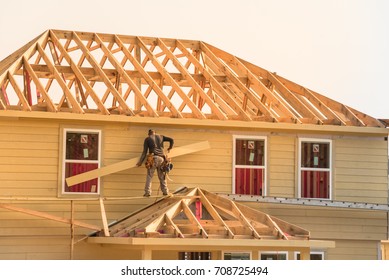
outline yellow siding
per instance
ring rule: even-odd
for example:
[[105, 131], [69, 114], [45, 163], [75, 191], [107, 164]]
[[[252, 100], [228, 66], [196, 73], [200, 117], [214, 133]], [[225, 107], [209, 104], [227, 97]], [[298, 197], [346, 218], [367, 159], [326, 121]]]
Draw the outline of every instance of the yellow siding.
[[[131, 158], [140, 156], [145, 138], [149, 127], [124, 124], [88, 122], [73, 124], [68, 121], [24, 120], [1, 120], [0, 125], [0, 197], [49, 197], [54, 199], [58, 197], [58, 180], [61, 170], [61, 135], [63, 128], [100, 128], [102, 132], [102, 166], [107, 165]], [[310, 230], [314, 239], [338, 239], [340, 246], [328, 252], [329, 258], [339, 259], [348, 258], [377, 258], [376, 241], [387, 238], [387, 224], [386, 213], [380, 212], [262, 204], [251, 203], [253, 207]], [[174, 137], [176, 147], [204, 140], [210, 141], [211, 149], [173, 159], [174, 168], [170, 174], [169, 188], [173, 191], [182, 186], [203, 188], [216, 193], [232, 192], [232, 168], [233, 134], [245, 134], [223, 130], [209, 130], [197, 128], [152, 127], [159, 133]], [[333, 140], [334, 156], [334, 199], [381, 203], [387, 203], [387, 142], [380, 140], [356, 138], [354, 139], [337, 139]], [[70, 225], [0, 208], [0, 259], [68, 259], [70, 255]], [[297, 178], [297, 135], [268, 135], [267, 194], [271, 196], [295, 197]], [[106, 197], [137, 197], [130, 200], [116, 200], [104, 201], [109, 223], [115, 221], [144, 206], [155, 201], [155, 198], [142, 198], [146, 171], [143, 166], [102, 177], [102, 195]], [[111, 247], [106, 248], [81, 242], [75, 246], [75, 259], [87, 258], [136, 259], [140, 257], [138, 252]], [[0, 201], [0, 202], [28, 209], [44, 212], [59, 217], [70, 218], [70, 202], [59, 199], [51, 201]], [[102, 227], [99, 201], [76, 201], [75, 206], [75, 219]], [[94, 230], [76, 227], [77, 240]], [[153, 183], [154, 194], [158, 193], [158, 180], [155, 176]], [[348, 253], [347, 246], [355, 246], [354, 253]], [[362, 249], [367, 247], [365, 256]], [[170, 252], [166, 257], [171, 257]]]
[[340, 240], [335, 240], [336, 244], [336, 248], [332, 249], [328, 249], [327, 255], [327, 259], [336, 260], [375, 260], [379, 259], [379, 241], [364, 241], [360, 240], [356, 241]]
[[268, 174], [270, 174], [269, 179], [268, 196], [291, 197], [295, 197], [296, 173], [295, 163], [296, 161], [295, 157], [296, 157], [296, 137], [280, 136], [271, 136], [268, 140], [269, 150], [268, 148], [269, 169]]
[[334, 177], [335, 186], [334, 195], [334, 199], [342, 201], [351, 201], [373, 203], [379, 203], [386, 204], [388, 200], [388, 175], [387, 171], [388, 157], [388, 142], [383, 139], [338, 139], [334, 141], [335, 168]]
[[247, 203], [249, 206], [257, 209], [285, 220], [291, 223], [302, 227], [311, 232], [312, 239], [327, 239], [366, 240], [377, 241], [387, 238], [387, 217], [385, 212], [381, 211], [368, 211], [335, 208], [299, 206], [267, 204], [265, 203]]

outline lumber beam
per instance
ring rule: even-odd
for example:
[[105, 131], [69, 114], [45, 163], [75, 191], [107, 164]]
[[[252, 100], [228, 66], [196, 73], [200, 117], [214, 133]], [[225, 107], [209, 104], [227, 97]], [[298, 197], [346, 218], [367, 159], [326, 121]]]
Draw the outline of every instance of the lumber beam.
[[[215, 102], [217, 102], [224, 110], [228, 112], [232, 110], [238, 115], [242, 117], [245, 120], [251, 120], [251, 118], [242, 108], [235, 100], [235, 99], [230, 96], [220, 83], [221, 81], [225, 81], [225, 79], [220, 81], [213, 75], [199, 62], [197, 58], [192, 55], [185, 47], [182, 43], [181, 40], [177, 40], [177, 47], [189, 60], [198, 70], [210, 83], [210, 84], [217, 93], [224, 98], [220, 98], [216, 98]], [[225, 103], [223, 99], [225, 99]]]
[[76, 32], [73, 32], [73, 39], [79, 47], [83, 52], [85, 56], [88, 61], [100, 76], [102, 77], [105, 84], [112, 94], [116, 99], [120, 105], [122, 109], [126, 112], [126, 114], [132, 115], [136, 115], [134, 113], [129, 107], [121, 95], [117, 90], [110, 80], [105, 74], [101, 66], [95, 59], [91, 54], [88, 49], [83, 43], [81, 39], [78, 36]]
[[[167, 108], [172, 112], [173, 116], [181, 118], [183, 117], [181, 113], [177, 110], [170, 100], [170, 99], [166, 97], [162, 90], [157, 84], [153, 78], [152, 78], [148, 72], [147, 73], [138, 60], [139, 60], [140, 55], [140, 50], [139, 46], [136, 46], [136, 53], [138, 53], [139, 52], [138, 58], [134, 58], [130, 52], [126, 49], [124, 45], [121, 41], [119, 37], [115, 36], [115, 41], [118, 46], [121, 47], [122, 51], [127, 59], [133, 64], [135, 68], [140, 74], [147, 82], [152, 90], [154, 90], [158, 96], [164, 103]], [[142, 79], [138, 78], [139, 82], [139, 84], [141, 84], [141, 80]]]
[[[0, 208], [2, 208], [13, 211], [19, 212], [30, 215], [59, 222], [68, 224], [72, 224], [72, 219], [69, 219], [53, 215], [39, 211], [27, 209], [20, 207], [18, 207], [13, 205], [5, 204], [0, 204]], [[100, 227], [82, 222], [74, 220], [73, 219], [73, 224], [77, 226], [95, 230], [100, 231], [101, 229]]]
[[177, 58], [168, 48], [162, 40], [158, 39], [157, 40], [158, 45], [166, 55], [168, 57], [169, 57], [173, 64], [180, 72], [186, 80], [188, 80], [194, 91], [201, 96], [211, 109], [218, 117], [218, 118], [222, 120], [226, 120], [227, 118], [226, 116], [214, 102], [203, 90], [198, 83], [194, 80], [189, 72], [180, 62]]
[[56, 80], [62, 89], [66, 98], [70, 103], [72, 106], [73, 111], [77, 113], [85, 113], [78, 102], [77, 101], [73, 96], [66, 84], [63, 77], [60, 74], [47, 56], [44, 51], [40, 45], [37, 45], [38, 51], [47, 65], [54, 75]]
[[158, 117], [157, 113], [148, 102], [136, 84], [129, 76], [121, 64], [117, 60], [110, 51], [104, 44], [100, 38], [96, 33], [95, 37], [97, 43], [99, 43], [102, 50], [108, 59], [118, 72], [120, 76], [122, 76], [129, 86], [134, 92], [138, 101], [140, 101], [143, 106], [144, 106], [151, 116]]
[[106, 108], [89, 83], [83, 75], [81, 71], [77, 65], [73, 60], [59, 41], [53, 31], [50, 31], [50, 37], [53, 42], [57, 48], [61, 51], [61, 53], [70, 66], [75, 75], [82, 85], [85, 87], [87, 94], [89, 94], [101, 112], [106, 115], [110, 115], [110, 113]]
[[[72, 186], [95, 178], [104, 176], [121, 171], [135, 167], [140, 158], [137, 157], [110, 165], [93, 170], [70, 177], [66, 178], [66, 182], [68, 186]], [[173, 158], [179, 156], [205, 150], [210, 148], [209, 141], [202, 141], [204, 142], [199, 142], [180, 147], [174, 148], [169, 152], [169, 157]]]
[[193, 114], [198, 118], [202, 119], [206, 119], [206, 117], [202, 111], [198, 108], [181, 88], [174, 79], [173, 79], [165, 68], [158, 60], [155, 56], [147, 47], [140, 37], [138, 40], [139, 45], [147, 56], [151, 61], [155, 67], [160, 73], [164, 79], [168, 82], [181, 98], [183, 102], [184, 103], [191, 109]]
[[228, 78], [230, 80], [237, 86], [244, 96], [248, 96], [246, 97], [260, 110], [262, 114], [268, 117], [270, 117], [277, 121], [277, 119], [265, 105], [260, 101], [258, 97], [257, 97], [238, 79], [236, 75], [229, 70], [216, 56], [208, 47], [208, 46], [201, 42], [200, 44], [202, 52], [217, 66], [219, 70], [225, 74]]

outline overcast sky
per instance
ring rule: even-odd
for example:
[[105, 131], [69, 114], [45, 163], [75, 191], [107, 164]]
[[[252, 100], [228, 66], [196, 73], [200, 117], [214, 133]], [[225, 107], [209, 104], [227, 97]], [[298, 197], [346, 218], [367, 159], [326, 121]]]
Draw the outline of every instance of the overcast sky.
[[110, 0], [32, 0], [6, 1], [2, 0], [0, 18], [0, 61], [47, 29], [59, 29], [132, 35], [201, 40], [213, 45], [295, 82], [365, 113], [377, 118], [389, 118], [389, 80], [387, 68], [389, 64], [389, 1], [383, 0], [241, 0], [234, 1], [224, 0]]

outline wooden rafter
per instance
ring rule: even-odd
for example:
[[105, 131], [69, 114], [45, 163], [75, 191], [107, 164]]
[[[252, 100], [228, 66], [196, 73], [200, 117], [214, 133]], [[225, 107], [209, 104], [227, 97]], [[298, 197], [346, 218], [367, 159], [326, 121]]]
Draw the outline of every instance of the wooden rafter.
[[227, 118], [226, 116], [207, 94], [204, 91], [200, 86], [193, 78], [185, 67], [181, 64], [177, 58], [168, 48], [162, 40], [158, 39], [157, 41], [158, 45], [166, 55], [166, 56], [170, 58], [170, 59], [186, 80], [188, 80], [194, 91], [205, 100], [205, 101], [210, 107], [212, 111], [216, 114], [218, 118], [222, 120], [226, 120]]
[[134, 113], [129, 107], [126, 103], [125, 101], [120, 94], [113, 85], [110, 80], [101, 68], [99, 64], [91, 54], [87, 47], [83, 44], [81, 39], [78, 36], [76, 32], [73, 32], [73, 39], [77, 44], [79, 48], [83, 51], [83, 53], [88, 61], [103, 80], [105, 84], [107, 87], [118, 101], [123, 110], [128, 114], [133, 115], [134, 115]]
[[168, 73], [167, 71], [147, 47], [140, 37], [138, 37], [138, 44], [139, 44], [141, 48], [149, 58], [153, 64], [162, 76], [178, 94], [182, 99], [185, 104], [192, 110], [192, 113], [198, 118], [203, 119], [207, 118], [205, 116], [197, 107], [188, 97], [186, 94], [177, 83]]
[[[150, 89], [154, 90], [158, 95], [158, 96], [164, 103], [168, 109], [172, 112], [173, 116], [182, 118], [182, 114], [180, 113], [166, 96], [156, 82], [144, 69], [141, 65], [139, 61], [139, 60], [132, 56], [131, 52], [127, 50], [122, 42], [119, 37], [115, 35], [115, 41], [121, 48], [127, 59], [133, 64], [135, 68], [147, 82], [149, 85]], [[139, 50], [139, 47], [136, 47], [137, 52], [138, 54]]]
[[218, 68], [221, 71], [232, 81], [234, 85], [236, 85], [239, 89], [258, 109], [259, 110], [266, 116], [274, 118], [276, 120], [274, 116], [264, 104], [259, 100], [257, 96], [253, 95], [247, 87], [239, 80], [235, 74], [230, 71], [227, 67], [223, 65], [221, 61], [212, 52], [204, 43], [201, 43], [201, 49], [207, 56]]
[[[207, 239], [211, 238], [224, 239], [250, 239], [309, 240], [309, 232], [301, 228], [287, 222], [235, 202], [220, 196], [198, 188], [189, 189], [185, 188], [171, 196], [163, 198], [157, 201], [143, 209], [109, 226], [110, 233], [111, 237], [154, 238], [202, 238]], [[196, 208], [201, 207], [203, 214], [195, 216]], [[103, 235], [102, 230], [95, 235]], [[261, 231], [262, 235], [258, 232]]]
[[[67, 112], [86, 115], [92, 114], [159, 117], [252, 121], [283, 122], [306, 124], [383, 127], [380, 121], [348, 106], [330, 99], [312, 90], [297, 84], [206, 43], [200, 41], [132, 36], [86, 32], [55, 30], [48, 30], [0, 62], [0, 110]], [[30, 83], [36, 86], [38, 98], [32, 98]]]
[[86, 79], [82, 74], [80, 70], [74, 62], [73, 60], [62, 45], [61, 44], [56, 36], [52, 30], [50, 33], [51, 34], [51, 38], [56, 46], [59, 48], [65, 59], [68, 63], [70, 66], [76, 77], [85, 88], [87, 92], [91, 97], [94, 101], [98, 107], [99, 110], [104, 114], [109, 115], [110, 113], [109, 112], [95, 92]]

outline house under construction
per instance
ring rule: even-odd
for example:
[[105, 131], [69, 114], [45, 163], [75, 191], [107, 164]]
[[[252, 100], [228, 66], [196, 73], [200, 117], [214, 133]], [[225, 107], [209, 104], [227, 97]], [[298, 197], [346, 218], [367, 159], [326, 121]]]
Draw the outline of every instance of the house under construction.
[[[57, 30], [48, 30], [0, 62], [0, 259], [379, 259], [387, 257], [388, 223], [388, 133], [385, 120], [376, 119], [204, 42], [198, 41]], [[169, 183], [172, 195], [162, 197], [155, 180], [152, 197], [143, 198], [146, 168], [136, 166], [149, 128], [175, 139], [175, 145], [170, 154], [174, 164]]]

